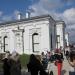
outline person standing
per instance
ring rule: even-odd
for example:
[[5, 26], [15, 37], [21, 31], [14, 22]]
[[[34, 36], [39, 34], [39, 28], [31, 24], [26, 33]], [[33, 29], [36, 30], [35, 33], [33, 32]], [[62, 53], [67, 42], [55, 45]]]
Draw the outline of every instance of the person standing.
[[69, 55], [69, 51], [67, 49], [66, 54], [66, 58], [68, 61]]
[[69, 57], [68, 61], [70, 65], [69, 75], [75, 75], [75, 51], [71, 51], [70, 54], [70, 59]]
[[11, 70], [11, 75], [21, 75], [21, 67], [20, 58], [19, 54], [15, 51], [14, 51], [11, 56], [10, 58]]
[[43, 51], [41, 54], [41, 60], [44, 70], [46, 70], [48, 62], [47, 57], [44, 53]]
[[61, 57], [61, 53], [58, 53], [55, 55], [56, 57], [55, 65], [57, 66], [58, 74], [59, 75], [61, 75], [62, 66], [63, 62]]
[[39, 75], [37, 74], [43, 75], [47, 75], [47, 73], [45, 72], [41, 63], [38, 59], [34, 54], [31, 54], [30, 57], [29, 63], [27, 65], [28, 70], [31, 74], [32, 75]]
[[6, 52], [4, 58], [2, 59], [3, 63], [3, 74], [6, 75], [10, 75], [10, 66], [11, 68], [10, 62], [10, 58], [9, 60], [10, 56], [10, 52]]

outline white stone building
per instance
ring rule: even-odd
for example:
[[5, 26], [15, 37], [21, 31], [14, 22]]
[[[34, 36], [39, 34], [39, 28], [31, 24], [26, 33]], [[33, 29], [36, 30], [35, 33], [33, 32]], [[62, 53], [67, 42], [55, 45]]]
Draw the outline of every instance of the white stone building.
[[[62, 34], [61, 40], [63, 40], [63, 36], [64, 36], [63, 33], [65, 33], [61, 30], [63, 28], [64, 29], [64, 27], [61, 28], [61, 26], [63, 26], [62, 23], [65, 24], [62, 22], [57, 25], [55, 25], [56, 23], [55, 20], [50, 16], [49, 15], [44, 15], [44, 16], [31, 17], [26, 19], [22, 19], [20, 20], [20, 17], [19, 20], [13, 21], [11, 22], [2, 23], [0, 24], [0, 53], [6, 52], [5, 51], [10, 51], [11, 52], [15, 50], [20, 54], [24, 53], [31, 54], [31, 53], [39, 53], [43, 51], [47, 50], [47, 51], [54, 50], [56, 48], [56, 26], [58, 26], [60, 24], [60, 26], [59, 26], [61, 29], [60, 29], [61, 31], [59, 31], [60, 32], [60, 36]], [[60, 46], [63, 46], [63, 41], [62, 42]], [[57, 33], [58, 36], [59, 34]]]
[[66, 25], [65, 25], [64, 21], [56, 21], [56, 48], [60, 48], [64, 49], [65, 45], [65, 29]]

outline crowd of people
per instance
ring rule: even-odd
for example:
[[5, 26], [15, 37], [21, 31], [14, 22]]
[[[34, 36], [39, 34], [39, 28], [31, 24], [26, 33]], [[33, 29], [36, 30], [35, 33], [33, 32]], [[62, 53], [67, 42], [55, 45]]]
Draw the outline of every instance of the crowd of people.
[[[28, 73], [29, 71], [31, 75], [54, 75], [53, 70], [51, 70], [55, 68], [51, 68], [55, 65], [56, 66], [58, 70], [56, 71], [58, 71], [58, 75], [61, 75], [62, 65], [63, 67], [64, 56], [65, 56], [70, 66], [71, 70], [69, 71], [69, 75], [75, 75], [75, 51], [66, 51], [63, 56], [63, 53], [60, 49], [58, 52], [58, 48], [57, 50], [50, 52], [51, 51], [47, 51], [46, 55], [43, 51], [41, 54], [42, 55], [39, 55], [31, 54], [30, 57], [28, 64], [27, 63]], [[12, 53], [11, 55], [9, 51], [7, 51], [4, 56], [2, 60], [3, 64], [3, 71], [4, 75], [21, 75], [21, 67], [20, 56], [16, 51], [12, 52]]]
[[[61, 63], [61, 67], [62, 66], [63, 58], [63, 53], [61, 52], [58, 53], [58, 52], [53, 53], [48, 51], [47, 52], [45, 55], [43, 51], [41, 54], [41, 57], [39, 54], [38, 56], [33, 54], [30, 56], [30, 60], [28, 64], [27, 63], [28, 71], [31, 72], [31, 75], [49, 75], [53, 75], [53, 71], [49, 70], [51, 69], [51, 65], [54, 66], [52, 65], [57, 65], [57, 63]], [[39, 73], [40, 74], [38, 74], [38, 73]]]
[[[58, 69], [59, 69], [58, 71], [58, 75], [61, 75], [59, 74], [60, 73], [59, 70], [61, 70], [62, 67], [62, 64], [64, 59], [63, 57], [63, 53], [60, 51], [59, 52], [56, 50], [55, 52], [47, 52], [46, 57], [44, 58], [48, 62], [46, 63], [47, 64], [45, 68], [46, 69], [49, 75], [52, 74], [53, 75], [53, 72], [52, 72], [53, 70], [52, 70], [53, 65], [57, 66]], [[44, 66], [44, 63], [43, 62], [44, 62], [44, 60], [42, 62]], [[58, 68], [58, 66], [56, 65], [61, 64], [59, 65], [59, 68]], [[59, 69], [60, 68], [60, 69]]]
[[[67, 51], [64, 53], [61, 51], [57, 52], [59, 51], [51, 52], [47, 51], [47, 52], [45, 55], [43, 51], [41, 54], [41, 56], [39, 55], [37, 56], [33, 54], [31, 54], [29, 63], [27, 64], [28, 70], [31, 74], [32, 75], [54, 75], [52, 68], [54, 65], [58, 68], [57, 69], [58, 73], [57, 71], [58, 74], [55, 75], [61, 75], [61, 73], [63, 65], [64, 58], [65, 56], [71, 68], [74, 69], [73, 71], [70, 71], [69, 69], [69, 75], [75, 75], [75, 55], [75, 51]], [[64, 55], [63, 56], [63, 54], [64, 54]], [[53, 67], [53, 69], [54, 69], [54, 68]]]

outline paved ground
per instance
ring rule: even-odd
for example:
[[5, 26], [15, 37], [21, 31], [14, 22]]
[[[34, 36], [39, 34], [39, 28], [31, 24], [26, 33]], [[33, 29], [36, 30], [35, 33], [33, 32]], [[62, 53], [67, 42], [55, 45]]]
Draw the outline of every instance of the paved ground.
[[69, 75], [69, 71], [70, 67], [69, 69], [70, 66], [67, 60], [64, 60], [63, 65], [62, 71], [62, 75]]

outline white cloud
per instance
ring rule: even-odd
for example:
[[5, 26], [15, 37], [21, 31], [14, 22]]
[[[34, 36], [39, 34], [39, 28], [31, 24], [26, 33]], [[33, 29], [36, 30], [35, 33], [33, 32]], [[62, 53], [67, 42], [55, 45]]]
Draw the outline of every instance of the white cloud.
[[[55, 19], [63, 19], [66, 20], [66, 22], [71, 21], [72, 23], [75, 22], [74, 19], [75, 19], [75, 8], [67, 9], [67, 10], [65, 10], [63, 13], [56, 13], [56, 11], [55, 11], [57, 8], [62, 7], [64, 5], [65, 5], [64, 2], [68, 3], [69, 2], [72, 3], [72, 1], [71, 0], [63, 0], [63, 1], [60, 0], [56, 0], [56, 1], [55, 0], [41, 0], [37, 3], [30, 6], [29, 8], [33, 9], [35, 11], [36, 11], [31, 13], [32, 14], [32, 16], [41, 15], [42, 14], [43, 15], [43, 14], [51, 14], [51, 16], [53, 16]], [[63, 1], [65, 1], [63, 2]]]
[[[66, 9], [63, 13], [57, 13], [55, 10], [58, 7], [63, 5], [63, 2], [61, 3], [61, 1], [60, 0], [57, 0], [55, 1], [55, 0], [40, 0], [38, 3], [34, 4], [33, 5], [29, 7], [29, 9], [33, 9], [35, 11], [31, 13], [31, 16], [37, 16], [37, 15], [50, 14], [55, 20], [64, 20], [66, 23], [68, 28], [69, 28], [68, 25], [70, 25], [70, 28], [73, 28], [73, 27], [71, 27], [71, 26], [74, 26], [75, 25], [75, 8]], [[66, 2], [71, 2], [71, 0], [67, 0]], [[57, 1], [57, 2], [56, 2]]]
[[34, 10], [34, 12], [31, 12], [31, 16], [35, 16], [39, 15], [48, 14], [50, 12], [48, 11], [38, 4], [38, 7], [36, 4], [34, 5], [28, 8], [30, 8]]
[[46, 14], [51, 14], [52, 15], [55, 11], [57, 8], [62, 7], [63, 3], [62, 4], [60, 0], [55, 0], [57, 1], [53, 0], [40, 0], [39, 2], [34, 4], [29, 7], [30, 10], [30, 8], [34, 10], [36, 12], [30, 13], [33, 15], [31, 16], [39, 15], [43, 14], [41, 15]]
[[75, 29], [75, 24], [71, 25], [68, 25], [67, 29]]
[[13, 16], [14, 14], [14, 19], [17, 19], [17, 15], [21, 12], [17, 10], [15, 10]]
[[73, 24], [74, 22], [75, 24], [75, 8], [70, 8], [72, 9], [68, 9], [64, 11], [63, 15], [64, 17], [67, 21], [68, 22]]
[[14, 15], [16, 15], [20, 13], [20, 11], [16, 10], [14, 11]]
[[70, 37], [70, 40], [73, 41], [75, 40], [74, 36], [75, 38], [75, 8], [71, 8], [66, 10], [62, 13], [63, 17], [62, 18], [64, 19], [67, 24], [67, 28], [65, 29], [69, 32], [70, 36], [69, 34]]
[[[62, 5], [61, 1], [59, 0], [54, 1], [56, 0], [40, 0], [39, 4], [45, 8], [46, 9], [50, 9], [57, 8], [57, 7]], [[61, 3], [61, 4], [60, 5], [60, 3]]]

